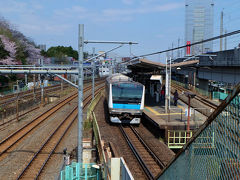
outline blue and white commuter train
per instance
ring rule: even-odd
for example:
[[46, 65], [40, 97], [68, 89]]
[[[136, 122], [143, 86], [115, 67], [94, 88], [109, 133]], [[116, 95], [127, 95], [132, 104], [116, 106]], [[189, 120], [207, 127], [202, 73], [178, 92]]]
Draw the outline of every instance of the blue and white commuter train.
[[137, 82], [132, 81], [130, 78], [124, 75], [120, 74], [115, 74], [111, 76], [109, 76], [106, 80], [106, 99], [108, 103], [108, 108], [110, 116], [110, 121], [113, 123], [123, 123], [136, 124], [140, 124], [142, 113], [144, 108], [145, 90], [145, 86]]

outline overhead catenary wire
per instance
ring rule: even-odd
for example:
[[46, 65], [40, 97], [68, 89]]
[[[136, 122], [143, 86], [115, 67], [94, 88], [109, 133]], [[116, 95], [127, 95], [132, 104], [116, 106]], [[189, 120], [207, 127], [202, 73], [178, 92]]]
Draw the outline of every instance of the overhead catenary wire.
[[235, 30], [237, 31], [233, 31], [222, 35], [216, 36], [215, 37], [200, 41], [187, 45], [185, 45], [178, 47], [170, 49], [165, 50], [152, 53], [141, 55], [133, 57], [132, 59], [137, 59], [135, 58], [141, 57], [150, 56], [163, 53], [175, 50], [184, 48], [193, 46], [194, 45], [200, 44], [211, 41], [226, 37], [238, 34], [240, 33], [240, 30]]

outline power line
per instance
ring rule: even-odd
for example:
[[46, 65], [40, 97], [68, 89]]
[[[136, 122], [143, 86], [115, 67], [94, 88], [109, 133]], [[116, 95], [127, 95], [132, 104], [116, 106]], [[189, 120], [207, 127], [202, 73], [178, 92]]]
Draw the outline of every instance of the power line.
[[132, 59], [134, 59], [140, 57], [149, 56], [163, 53], [176, 50], [179, 49], [180, 49], [193, 46], [194, 45], [200, 44], [211, 41], [226, 37], [231, 36], [237, 34], [239, 34], [240, 32], [240, 30], [238, 30], [225, 34], [211, 38], [201, 41], [197, 42], [191, 44], [178, 47], [166, 50], [156, 52], [142, 55], [133, 57]]

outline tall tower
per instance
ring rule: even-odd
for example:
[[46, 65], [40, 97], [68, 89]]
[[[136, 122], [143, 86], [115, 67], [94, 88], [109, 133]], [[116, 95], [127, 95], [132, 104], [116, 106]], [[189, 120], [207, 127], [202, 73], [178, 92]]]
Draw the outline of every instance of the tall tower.
[[[189, 40], [192, 45], [192, 43], [200, 41], [213, 37], [213, 30], [214, 24], [213, 26], [214, 8], [214, 4], [213, 0], [186, 0], [185, 7], [185, 43], [186, 45]], [[189, 55], [196, 55], [208, 52], [211, 52], [213, 49], [213, 42], [207, 42], [205, 43], [192, 46], [191, 45], [191, 50]], [[187, 56], [187, 49], [185, 49], [185, 53]]]

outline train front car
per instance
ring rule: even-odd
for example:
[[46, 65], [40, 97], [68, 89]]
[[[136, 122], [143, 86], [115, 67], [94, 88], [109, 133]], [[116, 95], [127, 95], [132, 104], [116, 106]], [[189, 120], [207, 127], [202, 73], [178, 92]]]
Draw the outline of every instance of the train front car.
[[123, 123], [136, 124], [140, 124], [142, 113], [144, 108], [144, 104], [145, 88], [143, 85], [137, 82], [131, 81], [128, 77], [121, 75], [119, 75], [120, 79], [115, 78], [109, 85], [109, 95], [108, 104], [110, 116], [110, 121], [113, 123]]

